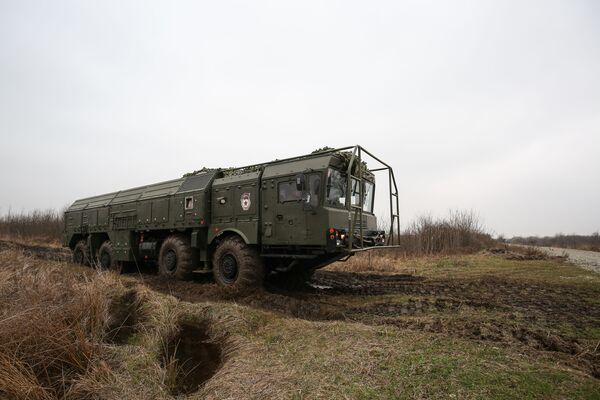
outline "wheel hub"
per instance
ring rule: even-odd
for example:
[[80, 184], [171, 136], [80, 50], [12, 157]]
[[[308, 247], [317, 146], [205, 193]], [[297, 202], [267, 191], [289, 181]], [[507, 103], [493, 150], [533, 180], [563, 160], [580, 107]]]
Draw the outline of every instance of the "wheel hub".
[[237, 262], [234, 256], [230, 254], [227, 254], [222, 257], [220, 265], [220, 269], [221, 275], [227, 283], [233, 283], [237, 277], [238, 273], [238, 267]]
[[166, 254], [164, 259], [165, 263], [164, 263], [167, 270], [172, 272], [176, 270], [177, 264], [177, 258], [176, 254], [173, 250], [169, 250]]
[[110, 255], [106, 252], [104, 252], [101, 254], [100, 261], [101, 267], [104, 269], [106, 269], [110, 267], [111, 261]]

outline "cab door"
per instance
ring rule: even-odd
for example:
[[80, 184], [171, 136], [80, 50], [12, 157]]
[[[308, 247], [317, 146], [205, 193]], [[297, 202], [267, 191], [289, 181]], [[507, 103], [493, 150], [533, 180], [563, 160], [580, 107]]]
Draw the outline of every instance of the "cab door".
[[295, 176], [285, 176], [263, 181], [262, 187], [264, 204], [263, 215], [263, 244], [268, 245], [274, 245], [299, 244], [306, 236], [306, 232], [302, 202], [302, 193], [296, 189]]
[[307, 245], [310, 233], [311, 220], [317, 218], [315, 211], [319, 203], [320, 185], [320, 173], [306, 174], [306, 187], [304, 191], [298, 190], [296, 184], [296, 175], [284, 176], [262, 181], [262, 187], [264, 203], [263, 214], [263, 244], [270, 245]]

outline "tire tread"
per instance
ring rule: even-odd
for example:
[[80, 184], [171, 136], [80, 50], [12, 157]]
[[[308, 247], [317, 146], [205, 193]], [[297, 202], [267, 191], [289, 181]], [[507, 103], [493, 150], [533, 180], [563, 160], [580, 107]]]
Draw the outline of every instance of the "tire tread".
[[[246, 244], [243, 239], [237, 236], [231, 236], [225, 238], [218, 246], [213, 256], [213, 275], [218, 284], [223, 286], [237, 288], [250, 288], [262, 285], [265, 277], [265, 269], [262, 261], [256, 249]], [[233, 283], [228, 283], [223, 281], [220, 276], [217, 267], [219, 258], [227, 252], [231, 253], [235, 256], [238, 263], [238, 279]]]

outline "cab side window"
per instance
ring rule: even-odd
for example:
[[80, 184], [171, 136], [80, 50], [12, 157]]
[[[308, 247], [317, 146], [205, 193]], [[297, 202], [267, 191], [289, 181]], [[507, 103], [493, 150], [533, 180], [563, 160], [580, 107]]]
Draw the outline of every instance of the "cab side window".
[[[278, 185], [278, 195], [279, 203], [294, 202], [298, 202], [303, 200], [302, 196], [302, 192], [297, 190], [295, 180], [290, 180], [281, 182]], [[311, 205], [316, 206], [319, 204], [320, 193], [321, 189], [321, 179], [320, 174], [313, 174], [315, 173], [307, 175], [307, 191], [310, 196], [310, 201]]]
[[302, 197], [302, 192], [297, 190], [295, 180], [289, 180], [291, 181], [286, 181], [278, 183], [279, 202], [282, 203], [289, 202], [300, 201]]

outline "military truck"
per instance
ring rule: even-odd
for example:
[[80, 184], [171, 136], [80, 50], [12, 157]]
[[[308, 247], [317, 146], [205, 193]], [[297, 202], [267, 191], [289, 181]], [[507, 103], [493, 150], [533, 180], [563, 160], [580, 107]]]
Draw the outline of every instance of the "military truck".
[[[267, 274], [278, 273], [295, 280], [306, 280], [317, 269], [339, 260], [346, 260], [357, 252], [378, 247], [395, 246], [399, 231], [398, 192], [392, 168], [359, 145], [335, 149], [326, 149], [301, 156], [238, 168], [206, 169], [169, 181], [77, 200], [65, 212], [64, 244], [72, 250], [74, 262], [104, 269], [122, 270], [124, 266], [152, 264], [157, 265], [159, 274], [169, 278], [190, 279], [196, 271], [212, 272], [217, 283], [230, 287], [244, 287], [260, 285]], [[380, 171], [387, 172], [389, 187], [389, 232], [378, 230], [374, 212], [375, 174]], [[379, 164], [379, 168], [369, 170], [364, 157]]]

